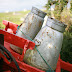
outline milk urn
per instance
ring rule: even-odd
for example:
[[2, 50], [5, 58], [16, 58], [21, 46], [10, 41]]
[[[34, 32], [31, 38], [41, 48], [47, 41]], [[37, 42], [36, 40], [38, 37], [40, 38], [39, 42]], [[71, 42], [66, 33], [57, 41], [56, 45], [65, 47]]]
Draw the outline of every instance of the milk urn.
[[[63, 33], [67, 25], [62, 22], [59, 21], [50, 17], [48, 17], [47, 21], [46, 26], [45, 26], [42, 28], [41, 29], [34, 39], [35, 43], [37, 47], [37, 48], [43, 57], [51, 67], [54, 71], [56, 68], [57, 63], [60, 52], [62, 45], [63, 37]], [[37, 51], [35, 47], [34, 50], [30, 51], [32, 50], [28, 50], [25, 55], [24, 58], [24, 62], [25, 62], [30, 65], [39, 69], [44, 70], [45, 70], [45, 71], [49, 69], [49, 68], [41, 57], [39, 53]]]
[[[17, 32], [16, 35], [22, 37], [22, 38], [28, 39], [24, 34], [26, 34], [27, 36], [30, 37], [31, 39], [34, 39], [37, 33], [39, 32], [40, 29], [41, 29], [44, 20], [44, 17], [45, 17], [46, 13], [34, 7], [33, 6], [31, 12], [27, 16]], [[13, 45], [10, 45], [12, 49], [21, 54], [22, 53], [22, 49], [16, 46]], [[24, 32], [22, 33], [22, 32]], [[23, 33], [25, 33], [23, 34]]]

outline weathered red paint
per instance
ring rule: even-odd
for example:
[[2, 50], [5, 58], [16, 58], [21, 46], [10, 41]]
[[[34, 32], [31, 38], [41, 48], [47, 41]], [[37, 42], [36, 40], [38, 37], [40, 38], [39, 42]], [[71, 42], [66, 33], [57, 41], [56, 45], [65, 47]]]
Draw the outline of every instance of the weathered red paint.
[[61, 72], [61, 68], [60, 61], [60, 55], [57, 63], [56, 72]]
[[18, 25], [14, 23], [4, 20], [3, 19], [3, 23], [6, 27], [5, 30], [7, 31], [8, 28], [12, 29], [14, 34], [16, 34], [17, 27]]
[[[3, 34], [4, 35], [4, 41], [6, 41], [6, 42], [13, 44], [19, 47], [24, 49], [27, 49], [23, 51], [24, 53], [22, 53], [22, 55], [19, 56], [20, 59], [22, 61], [23, 59], [25, 51], [28, 49], [33, 49], [35, 47], [35, 43], [33, 43], [32, 41], [24, 39], [17, 36], [2, 30], [0, 30], [0, 34]], [[14, 56], [16, 56], [17, 59], [19, 59], [17, 58], [17, 54], [15, 52], [12, 52], [12, 50], [8, 50], [11, 51], [11, 52], [14, 54]], [[9, 47], [10, 48], [10, 46]], [[14, 53], [15, 53], [15, 54]], [[16, 55], [15, 54], [16, 54]]]
[[62, 59], [60, 59], [60, 64], [62, 69], [72, 72], [72, 64], [62, 61]]
[[[0, 30], [0, 34], [3, 34], [4, 36], [4, 45], [11, 53], [15, 58], [18, 63], [19, 66], [22, 72], [25, 72], [23, 71], [28, 72], [46, 72], [41, 70], [40, 70], [31, 66], [24, 63], [23, 60], [24, 55], [27, 49], [33, 49], [35, 47], [35, 43], [32, 42], [26, 39], [21, 38], [17, 36], [7, 32], [3, 30]], [[72, 72], [72, 64], [65, 62], [60, 59], [60, 55], [59, 57], [56, 70], [55, 72], [61, 72], [61, 68], [68, 71]], [[4, 72], [11, 72], [12, 67], [13, 68], [16, 69], [16, 68], [13, 62], [9, 63], [7, 59], [0, 53], [0, 59], [2, 57], [3, 58], [5, 63], [3, 65], [3, 69], [7, 70]], [[20, 47], [21, 48], [23, 48], [24, 49], [22, 55], [19, 54], [13, 51], [10, 47], [10, 43]], [[14, 26], [14, 23], [10, 23], [12, 22], [8, 23], [8, 21], [3, 21], [3, 24], [7, 25], [6, 26], [5, 30], [6, 29], [11, 28], [15, 34], [16, 30], [17, 30], [16, 26], [17, 28], [17, 26], [18, 25]], [[16, 28], [13, 28], [8, 26], [10, 25], [8, 24], [13, 24], [11, 25], [10, 26], [12, 26]], [[13, 30], [13, 29], [14, 29], [15, 30]]]

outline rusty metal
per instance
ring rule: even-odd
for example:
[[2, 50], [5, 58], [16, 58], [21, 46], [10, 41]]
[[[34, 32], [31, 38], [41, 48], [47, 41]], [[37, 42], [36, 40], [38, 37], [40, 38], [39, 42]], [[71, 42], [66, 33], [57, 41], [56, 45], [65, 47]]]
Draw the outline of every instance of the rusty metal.
[[[16, 34], [17, 36], [28, 39], [24, 34], [25, 34], [30, 37], [31, 39], [34, 39], [37, 34], [39, 31], [41, 29], [42, 25], [43, 24], [44, 18], [45, 17], [46, 13], [34, 7], [32, 7], [32, 9], [30, 13], [27, 16], [22, 24]], [[13, 45], [10, 45], [12, 49], [21, 54], [22, 53], [22, 50], [20, 48]], [[21, 31], [23, 31], [21, 32]], [[22, 33], [22, 32], [24, 32]], [[23, 33], [25, 33], [23, 34]]]
[[[52, 18], [48, 17], [47, 21], [46, 26], [45, 26], [42, 28], [41, 29], [37, 35], [36, 36], [34, 40], [37, 47], [37, 48], [41, 54], [47, 62], [51, 67], [54, 71], [56, 68], [57, 63], [59, 55], [62, 45], [63, 37], [63, 33], [65, 29], [66, 25], [65, 24], [58, 21]], [[48, 70], [49, 68], [40, 56], [38, 52], [37, 52], [35, 48], [34, 49], [33, 51], [29, 50], [27, 51], [24, 57], [24, 61], [28, 64], [42, 70]]]

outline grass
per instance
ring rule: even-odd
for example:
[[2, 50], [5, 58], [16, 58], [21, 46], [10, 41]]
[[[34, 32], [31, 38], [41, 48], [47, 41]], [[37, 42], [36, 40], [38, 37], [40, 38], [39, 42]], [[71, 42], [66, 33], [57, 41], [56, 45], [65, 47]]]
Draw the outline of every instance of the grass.
[[25, 17], [27, 13], [28, 14], [30, 11], [29, 10], [27, 11], [23, 12], [25, 11], [21, 11], [15, 12], [15, 15], [14, 12], [4, 13], [0, 13], [0, 29], [4, 29], [5, 27], [2, 23], [3, 20], [11, 21], [12, 22], [18, 24], [18, 25], [22, 23], [23, 21], [20, 20], [20, 19]]

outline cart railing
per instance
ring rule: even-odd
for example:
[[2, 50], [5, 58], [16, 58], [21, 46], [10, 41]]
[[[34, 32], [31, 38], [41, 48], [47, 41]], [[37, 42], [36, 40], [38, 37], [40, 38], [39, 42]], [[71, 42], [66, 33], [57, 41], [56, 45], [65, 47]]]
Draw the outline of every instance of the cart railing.
[[[17, 28], [18, 25], [14, 23], [4, 20], [3, 19], [3, 23], [6, 27], [5, 26], [5, 30], [0, 30], [0, 34], [3, 34], [4, 35], [4, 39], [5, 43], [4, 41], [4, 46], [9, 50], [16, 59], [20, 67], [21, 70], [22, 68], [22, 72], [24, 70], [26, 70], [26, 72], [28, 71], [31, 72], [45, 72], [43, 71], [38, 69], [30, 66], [24, 63], [23, 61], [24, 53], [25, 53], [27, 49], [32, 49], [30, 50], [34, 49], [35, 45], [35, 43], [29, 40], [25, 39], [22, 38], [15, 35]], [[60, 55], [59, 57], [56, 70], [55, 72], [61, 72], [61, 68], [68, 71], [72, 72], [72, 64], [65, 62], [60, 59]], [[23, 49], [23, 51], [22, 55], [19, 54], [15, 52], [10, 48], [10, 44], [16, 45], [17, 46]], [[14, 34], [9, 33], [8, 34], [7, 29], [12, 29], [12, 30]], [[8, 65], [12, 67], [13, 66], [14, 67], [12, 63]], [[24, 51], [24, 49], [25, 49], [25, 50]]]

